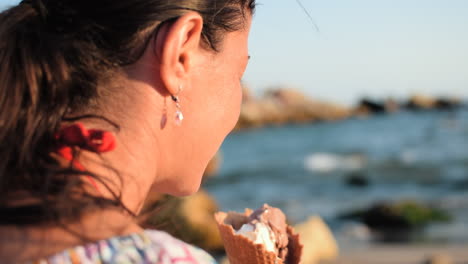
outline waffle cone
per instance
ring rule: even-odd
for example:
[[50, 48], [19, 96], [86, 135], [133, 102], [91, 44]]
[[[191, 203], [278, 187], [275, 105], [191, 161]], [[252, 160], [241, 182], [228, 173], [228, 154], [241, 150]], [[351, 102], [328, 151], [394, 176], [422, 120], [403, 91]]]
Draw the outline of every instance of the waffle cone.
[[293, 230], [289, 225], [287, 229], [289, 239], [288, 248], [288, 254], [285, 262], [277, 257], [275, 253], [267, 250], [263, 244], [256, 244], [246, 237], [235, 233], [235, 229], [237, 230], [244, 224], [248, 222], [248, 216], [252, 211], [248, 208], [244, 214], [233, 212], [226, 213], [222, 212], [216, 213], [215, 216], [230, 264], [299, 264], [303, 247], [299, 241], [299, 235], [293, 233]]

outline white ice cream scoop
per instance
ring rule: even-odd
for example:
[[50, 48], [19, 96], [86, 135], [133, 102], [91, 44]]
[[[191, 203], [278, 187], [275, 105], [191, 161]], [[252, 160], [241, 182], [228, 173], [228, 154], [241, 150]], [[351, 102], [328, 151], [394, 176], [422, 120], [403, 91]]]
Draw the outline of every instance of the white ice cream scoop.
[[272, 252], [276, 252], [276, 248], [275, 244], [276, 244], [275, 238], [272, 231], [266, 224], [260, 222], [256, 222], [258, 223], [252, 224], [248, 223], [243, 225], [236, 233], [237, 234], [242, 235], [250, 239], [256, 244], [263, 244], [268, 251]]

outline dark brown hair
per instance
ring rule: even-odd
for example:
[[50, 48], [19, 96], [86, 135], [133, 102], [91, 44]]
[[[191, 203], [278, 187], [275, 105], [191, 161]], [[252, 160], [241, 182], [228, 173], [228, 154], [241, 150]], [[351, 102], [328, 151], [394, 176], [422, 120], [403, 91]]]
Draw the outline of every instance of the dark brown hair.
[[[162, 23], [173, 21], [188, 11], [197, 11], [204, 19], [202, 36], [207, 49], [217, 52], [224, 32], [236, 31], [242, 27], [246, 11], [254, 11], [254, 0], [46, 0], [24, 0], [20, 4], [0, 13], [0, 191], [0, 224], [30, 225], [61, 219], [75, 219], [87, 210], [111, 206], [122, 207], [118, 193], [113, 199], [92, 196], [84, 191], [84, 182], [80, 180], [83, 173], [72, 168], [62, 168], [50, 154], [56, 147], [54, 136], [63, 122], [81, 118], [99, 118], [106, 121], [105, 117], [89, 115], [74, 117], [72, 113], [82, 113], [99, 98], [100, 91], [122, 66], [131, 64], [138, 60], [146, 48], [148, 42]], [[91, 171], [86, 173], [99, 180]], [[118, 128], [117, 124], [107, 121]]]

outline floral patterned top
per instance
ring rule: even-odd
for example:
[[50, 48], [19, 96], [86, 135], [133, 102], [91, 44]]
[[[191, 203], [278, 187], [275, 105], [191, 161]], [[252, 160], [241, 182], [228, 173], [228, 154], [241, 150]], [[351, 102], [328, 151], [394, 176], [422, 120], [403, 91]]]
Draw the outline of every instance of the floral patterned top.
[[202, 250], [178, 240], [164, 232], [153, 230], [146, 230], [141, 233], [132, 234], [127, 236], [115, 237], [82, 246], [78, 246], [64, 251], [50, 257], [29, 263], [30, 264], [108, 264], [112, 263], [121, 264], [214, 264], [217, 262], [208, 254]]

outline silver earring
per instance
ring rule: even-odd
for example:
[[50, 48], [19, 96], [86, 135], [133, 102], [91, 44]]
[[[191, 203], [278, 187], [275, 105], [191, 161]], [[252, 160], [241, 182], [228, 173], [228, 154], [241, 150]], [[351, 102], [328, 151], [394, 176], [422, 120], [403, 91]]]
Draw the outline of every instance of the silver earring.
[[181, 90], [182, 90], [182, 86], [180, 84], [178, 92], [176, 95], [171, 95], [172, 100], [174, 101], [177, 109], [175, 113], [175, 121], [176, 125], [180, 126], [181, 125], [184, 118], [183, 114], [181, 110], [180, 104], [180, 100], [178, 96]]

